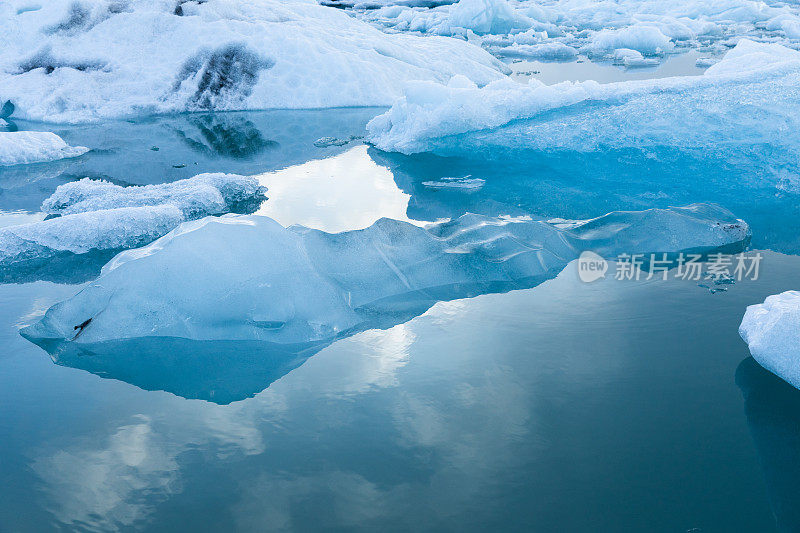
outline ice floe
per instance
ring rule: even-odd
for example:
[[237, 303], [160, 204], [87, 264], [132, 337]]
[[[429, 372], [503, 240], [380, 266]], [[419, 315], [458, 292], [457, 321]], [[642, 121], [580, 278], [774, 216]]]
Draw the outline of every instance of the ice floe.
[[63, 139], [54, 133], [48, 132], [17, 131], [13, 132], [0, 132], [0, 166], [46, 162], [75, 157], [85, 154], [89, 149], [84, 147], [68, 145]]
[[504, 65], [480, 48], [458, 40], [385, 33], [338, 10], [316, 4], [310, 0], [225, 0], [176, 2], [169, 0], [51, 0], [26, 11], [27, 1], [11, 0], [0, 3], [0, 33], [5, 37], [0, 56], [0, 100], [9, 100], [16, 106], [15, 117], [56, 122], [82, 122], [100, 118], [180, 111], [387, 105], [397, 96], [401, 84], [409, 80], [446, 80], [455, 74], [465, 75], [481, 85], [502, 76]]
[[207, 340], [255, 340], [283, 344], [322, 342], [366, 329], [397, 324], [421, 313], [438, 301], [533, 286], [553, 277], [587, 248], [603, 256], [631, 253], [709, 250], [746, 241], [750, 228], [726, 210], [706, 203], [686, 207], [614, 213], [563, 228], [527, 217], [497, 218], [468, 214], [453, 220], [424, 227], [384, 218], [366, 229], [333, 234], [298, 226], [286, 228], [266, 216], [227, 216], [188, 222], [146, 247], [120, 253], [104, 267], [100, 277], [72, 298], [49, 309], [41, 321], [22, 330], [31, 339], [53, 339], [89, 343], [155, 336]]
[[446, 85], [428, 82], [416, 82], [408, 84], [404, 96], [388, 111], [368, 123], [368, 140], [383, 150], [410, 153], [428, 151], [472, 151], [481, 146], [551, 150], [565, 149], [592, 150], [602, 147], [649, 147], [658, 145], [693, 148], [710, 151], [729, 150], [730, 144], [759, 146], [770, 143], [772, 152], [780, 148], [796, 152], [800, 144], [793, 132], [800, 128], [800, 96], [796, 89], [800, 79], [800, 52], [778, 45], [743, 41], [719, 62], [708, 69], [704, 75], [601, 84], [591, 81], [546, 86], [534, 80], [525, 85], [502, 79], [480, 89], [464, 77], [455, 77]]
[[783, 379], [795, 387], [800, 389], [800, 291], [789, 291], [767, 297], [764, 303], [748, 306], [738, 331], [748, 345], [752, 356], [760, 365]]
[[137, 207], [169, 204], [179, 208], [187, 220], [198, 218], [208, 215], [218, 215], [230, 212], [251, 212], [257, 208], [265, 198], [266, 189], [260, 185], [255, 178], [231, 174], [209, 173], [195, 176], [191, 178], [163, 184], [124, 187], [105, 181], [86, 178], [59, 186], [56, 190], [41, 206], [44, 213], [64, 215], [124, 207]]
[[0, 273], [3, 279], [14, 279], [13, 270], [21, 270], [64, 253], [85, 254], [92, 251], [117, 250], [142, 246], [166, 234], [182, 222], [206, 216], [232, 212], [247, 213], [255, 211], [265, 199], [265, 190], [255, 178], [223, 174], [203, 174], [192, 178], [171, 183], [158, 185], [123, 187], [108, 182], [86, 179], [58, 186], [53, 195], [44, 202], [41, 211], [53, 215], [62, 215], [40, 221], [0, 228]]

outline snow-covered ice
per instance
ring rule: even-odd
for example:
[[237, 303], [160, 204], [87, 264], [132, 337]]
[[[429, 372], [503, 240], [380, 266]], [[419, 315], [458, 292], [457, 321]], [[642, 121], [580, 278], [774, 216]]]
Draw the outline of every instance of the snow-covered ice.
[[382, 324], [382, 320], [394, 324], [420, 314], [437, 301], [533, 286], [554, 276], [586, 249], [610, 258], [621, 253], [671, 252], [687, 250], [712, 250], [748, 239], [748, 225], [725, 210], [705, 203], [686, 207], [614, 213], [565, 228], [526, 217], [494, 218], [471, 214], [423, 228], [404, 222], [383, 218], [366, 229], [333, 234], [298, 226], [286, 228], [268, 217], [250, 216], [211, 217], [186, 223], [150, 245], [120, 253], [104, 267], [101, 276], [74, 297], [49, 309], [41, 321], [22, 331], [28, 338], [73, 340], [86, 343], [152, 336], [188, 338], [198, 340], [255, 340], [286, 344], [328, 340]]
[[748, 306], [738, 331], [748, 345], [752, 356], [760, 365], [788, 382], [796, 388], [800, 388], [800, 291], [789, 291], [767, 297], [764, 303]]
[[16, 106], [15, 117], [53, 122], [79, 122], [111, 117], [181, 111], [388, 105], [398, 94], [405, 80], [444, 80], [461, 73], [481, 85], [502, 76], [505, 66], [486, 52], [460, 40], [385, 33], [334, 8], [321, 6], [310, 0], [225, 0], [176, 2], [172, 0], [51, 0], [33, 5], [27, 0], [0, 1], [0, 34], [5, 38], [0, 53], [0, 101], [9, 100]]
[[14, 132], [0, 132], [0, 166], [4, 166], [45, 162], [80, 156], [89, 151], [87, 147], [70, 146], [60, 137], [54, 133], [48, 132], [18, 131]]
[[29, 260], [45, 258], [60, 252], [69, 252], [75, 254], [83, 254], [93, 250], [108, 250], [141, 246], [163, 236], [182, 222], [184, 218], [180, 210], [171, 204], [143, 207], [127, 207], [74, 214], [35, 222], [0, 228], [0, 265], [4, 266]]
[[157, 185], [122, 187], [108, 182], [86, 179], [61, 185], [43, 204], [42, 211], [49, 214], [62, 215], [40, 221], [0, 228], [0, 268], [17, 267], [27, 261], [39, 261], [62, 252], [84, 254], [94, 250], [114, 250], [142, 246], [166, 234], [182, 222], [210, 215], [219, 215], [231, 212], [253, 212], [264, 201], [266, 189], [254, 178], [227, 174], [202, 174], [192, 178], [171, 183]]
[[800, 129], [800, 95], [797, 90], [800, 79], [800, 52], [779, 45], [742, 41], [719, 62], [708, 69], [704, 75], [600, 84], [592, 81], [563, 83], [547, 86], [535, 80], [522, 84], [505, 79], [480, 88], [465, 78], [456, 76], [446, 85], [429, 82], [415, 82], [408, 85], [403, 98], [368, 124], [368, 140], [383, 150], [410, 153], [426, 151], [472, 151], [481, 146], [551, 150], [562, 149], [593, 150], [603, 146], [617, 148], [661, 145], [702, 149], [710, 152], [728, 149], [731, 144], [759, 146], [769, 143], [773, 151], [780, 147], [797, 152], [800, 145], [798, 136], [789, 133]]
[[106, 181], [85, 179], [60, 185], [52, 195], [43, 202], [42, 211], [49, 214], [59, 214], [63, 215], [123, 207], [136, 207], [169, 204], [179, 208], [187, 220], [198, 218], [208, 215], [218, 215], [230, 212], [252, 212], [265, 198], [266, 189], [253, 177], [230, 174], [210, 173], [195, 176], [191, 178], [163, 184], [123, 187]]

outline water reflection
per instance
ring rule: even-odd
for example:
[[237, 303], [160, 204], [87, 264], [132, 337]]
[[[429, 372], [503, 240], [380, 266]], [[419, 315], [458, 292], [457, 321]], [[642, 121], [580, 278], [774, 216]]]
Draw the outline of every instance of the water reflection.
[[238, 159], [251, 159], [267, 149], [275, 149], [280, 146], [277, 142], [264, 138], [258, 127], [244, 116], [237, 114], [208, 114], [204, 115], [191, 115], [186, 125], [194, 127], [195, 131], [191, 131], [187, 128], [181, 129], [180, 125], [174, 126], [176, 135], [191, 149], [207, 157], [222, 157]]
[[406, 214], [410, 196], [399, 189], [391, 172], [368, 155], [367, 146], [360, 145], [338, 155], [259, 175], [259, 182], [268, 188], [269, 201], [265, 202], [256, 214], [269, 216], [285, 226], [296, 224], [329, 232], [336, 232], [365, 228], [381, 218], [409, 221]]
[[780, 531], [793, 532], [800, 531], [800, 451], [800, 391], [763, 368], [753, 358], [747, 358], [737, 367], [736, 382], [740, 388], [745, 401], [745, 411], [750, 432], [759, 455], [770, 499], [771, 506]]
[[189, 399], [200, 399], [219, 404], [226, 404], [253, 396], [301, 364], [329, 343], [320, 343], [312, 345], [284, 346], [260, 342], [238, 341], [197, 341], [175, 338], [144, 338], [124, 341], [100, 343], [86, 346], [63, 342], [39, 341], [39, 345], [49, 353], [56, 364], [84, 370], [105, 378], [117, 379], [149, 391], [161, 390]]
[[[588, 219], [613, 211], [684, 205], [694, 202], [712, 202], [723, 206], [748, 222], [753, 229], [753, 246], [788, 253], [800, 253], [800, 239], [792, 221], [800, 219], [797, 177], [776, 171], [780, 167], [779, 154], [775, 154], [775, 168], [754, 166], [732, 154], [718, 158], [711, 154], [666, 148], [647, 150], [613, 150], [588, 152], [566, 151], [509, 151], [487, 159], [479, 150], [475, 155], [449, 156], [426, 154], [407, 156], [370, 148], [368, 156], [391, 171], [399, 188], [410, 196], [407, 217], [418, 220], [432, 220], [455, 217], [467, 212], [496, 216], [503, 214], [517, 215], [529, 213], [546, 218]], [[427, 187], [424, 182], [467, 176], [485, 180], [483, 187], [476, 191]], [[761, 147], [764, 159], [770, 160], [769, 147]]]

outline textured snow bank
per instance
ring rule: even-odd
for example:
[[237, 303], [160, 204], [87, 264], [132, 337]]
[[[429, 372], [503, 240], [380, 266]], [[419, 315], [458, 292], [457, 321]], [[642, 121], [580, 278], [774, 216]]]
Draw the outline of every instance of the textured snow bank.
[[800, 291], [789, 291], [770, 296], [761, 304], [748, 306], [738, 332], [748, 345], [752, 356], [762, 366], [791, 384], [800, 389]]
[[177, 3], [166, 0], [51, 0], [39, 3], [36, 10], [24, 10], [31, 2], [19, 0], [0, 1], [0, 33], [5, 37], [0, 53], [0, 100], [9, 99], [16, 105], [16, 117], [61, 122], [75, 122], [125, 115], [193, 110], [217, 110], [387, 105], [396, 97], [403, 82], [411, 80], [446, 80], [455, 74], [463, 74], [481, 85], [499, 77], [504, 67], [488, 53], [467, 43], [438, 37], [430, 39], [409, 35], [388, 35], [338, 10], [303, 0], [217, 0]]
[[123, 207], [137, 207], [167, 204], [177, 206], [187, 220], [207, 216], [240, 211], [239, 207], [260, 204], [265, 198], [266, 189], [260, 186], [256, 178], [231, 174], [212, 173], [198, 175], [188, 179], [162, 184], [141, 186], [123, 187], [105, 181], [84, 179], [59, 186], [56, 190], [42, 205], [42, 211], [49, 214], [59, 214], [63, 215]]
[[[546, 149], [569, 148], [592, 149], [603, 143], [612, 146], [645, 146], [658, 143], [714, 149], [719, 142], [734, 140], [797, 145], [797, 136], [785, 134], [800, 125], [800, 100], [796, 88], [800, 80], [800, 53], [782, 46], [743, 41], [702, 76], [683, 77], [601, 84], [591, 81], [546, 86], [534, 80], [525, 85], [502, 79], [480, 89], [464, 77], [455, 77], [446, 85], [418, 81], [408, 85], [404, 95], [388, 111], [368, 123], [368, 139], [382, 150], [410, 153], [435, 149], [445, 137], [473, 132], [484, 141], [506, 146]], [[543, 117], [546, 113], [557, 118], [548, 123], [546, 118], [519, 123], [520, 119]], [[492, 131], [517, 120], [516, 129]], [[742, 115], [744, 105], [748, 111]]]
[[328, 340], [369, 327], [378, 327], [381, 317], [391, 316], [391, 322], [421, 313], [436, 301], [532, 286], [555, 275], [587, 248], [607, 257], [621, 253], [674, 252], [690, 249], [712, 249], [747, 239], [748, 226], [720, 207], [703, 204], [688, 207], [614, 213], [565, 228], [527, 218], [492, 218], [471, 214], [425, 228], [385, 218], [365, 229], [332, 234], [297, 226], [285, 228], [270, 218], [255, 216], [228, 216], [188, 222], [145, 248], [120, 253], [104, 267], [101, 277], [74, 297], [51, 308], [40, 322], [23, 330], [28, 338], [74, 339], [77, 325], [85, 325], [75, 340], [80, 343], [153, 336], [197, 339], [257, 340], [288, 344]]
[[88, 152], [89, 148], [69, 146], [60, 136], [50, 132], [33, 132], [29, 131], [21, 132], [0, 132], [0, 166], [46, 162], [66, 158], [76, 157]]
[[108, 182], [85, 179], [59, 186], [53, 195], [44, 202], [42, 209], [45, 213], [63, 215], [38, 222], [0, 228], [0, 268], [23, 262], [42, 259], [64, 252], [83, 254], [93, 250], [112, 250], [142, 246], [164, 235], [184, 221], [231, 212], [253, 212], [265, 198], [265, 190], [255, 178], [225, 174], [203, 174], [192, 178], [167, 184], [129, 187], [121, 187]]

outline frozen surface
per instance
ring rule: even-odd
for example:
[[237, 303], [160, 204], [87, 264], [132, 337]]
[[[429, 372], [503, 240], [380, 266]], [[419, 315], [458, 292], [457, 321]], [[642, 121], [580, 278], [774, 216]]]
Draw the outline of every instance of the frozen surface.
[[503, 79], [479, 89], [464, 77], [455, 77], [447, 85], [425, 82], [409, 83], [405, 96], [396, 102], [390, 110], [368, 123], [369, 140], [381, 149], [406, 153], [429, 151], [455, 152], [472, 151], [477, 147], [549, 150], [570, 149], [583, 151], [608, 148], [668, 146], [718, 152], [733, 144], [762, 150], [768, 142], [769, 148], [761, 159], [779, 150], [787, 150], [787, 160], [795, 160], [800, 143], [793, 132], [800, 128], [800, 53], [782, 46], [743, 41], [703, 75], [602, 84], [591, 81], [574, 83], [566, 82], [550, 86], [533, 81], [526, 85]]
[[261, 186], [255, 178], [231, 174], [209, 173], [169, 183], [152, 185], [124, 187], [105, 181], [86, 178], [59, 186], [53, 194], [43, 202], [42, 211], [46, 213], [64, 215], [124, 207], [137, 207], [167, 204], [177, 206], [187, 220], [210, 215], [218, 215], [230, 212], [239, 212], [250, 207], [252, 212], [265, 198], [266, 188]]
[[13, 0], [0, 3], [0, 33], [5, 37], [0, 56], [0, 101], [9, 100], [16, 106], [15, 117], [56, 122], [81, 122], [99, 118], [180, 111], [387, 105], [396, 97], [403, 82], [411, 80], [445, 80], [460, 73], [481, 84], [502, 76], [503, 65], [482, 49], [457, 40], [384, 33], [342, 12], [307, 0], [225, 0], [176, 2], [164, 0], [120, 1], [98, 0], [54, 0], [37, 4], [33, 10], [27, 0]]
[[[85, 154], [89, 149], [84, 147], [76, 146], [70, 146], [59, 136], [50, 132], [18, 132], [0, 132], [0, 166], [46, 162], [75, 157]], [[5, 125], [5, 121], [0, 120], [0, 126]]]
[[740, 325], [739, 333], [748, 345], [753, 358], [766, 369], [780, 377], [795, 387], [800, 389], [800, 291], [788, 291], [783, 293], [767, 297], [764, 303], [748, 307]]
[[701, 203], [688, 207], [613, 213], [564, 228], [528, 218], [493, 218], [470, 214], [425, 228], [385, 218], [363, 230], [331, 234], [298, 226], [285, 228], [268, 217], [248, 216], [209, 218], [187, 223], [147, 247], [121, 253], [105, 266], [100, 277], [76, 296], [51, 308], [41, 321], [22, 331], [28, 338], [72, 340], [85, 343], [154, 336], [209, 340], [255, 340], [286, 344], [327, 341], [372, 327], [402, 322], [427, 310], [434, 302], [532, 286], [553, 277], [585, 249], [606, 256], [633, 253], [711, 250], [747, 240], [749, 227], [722, 208]]

